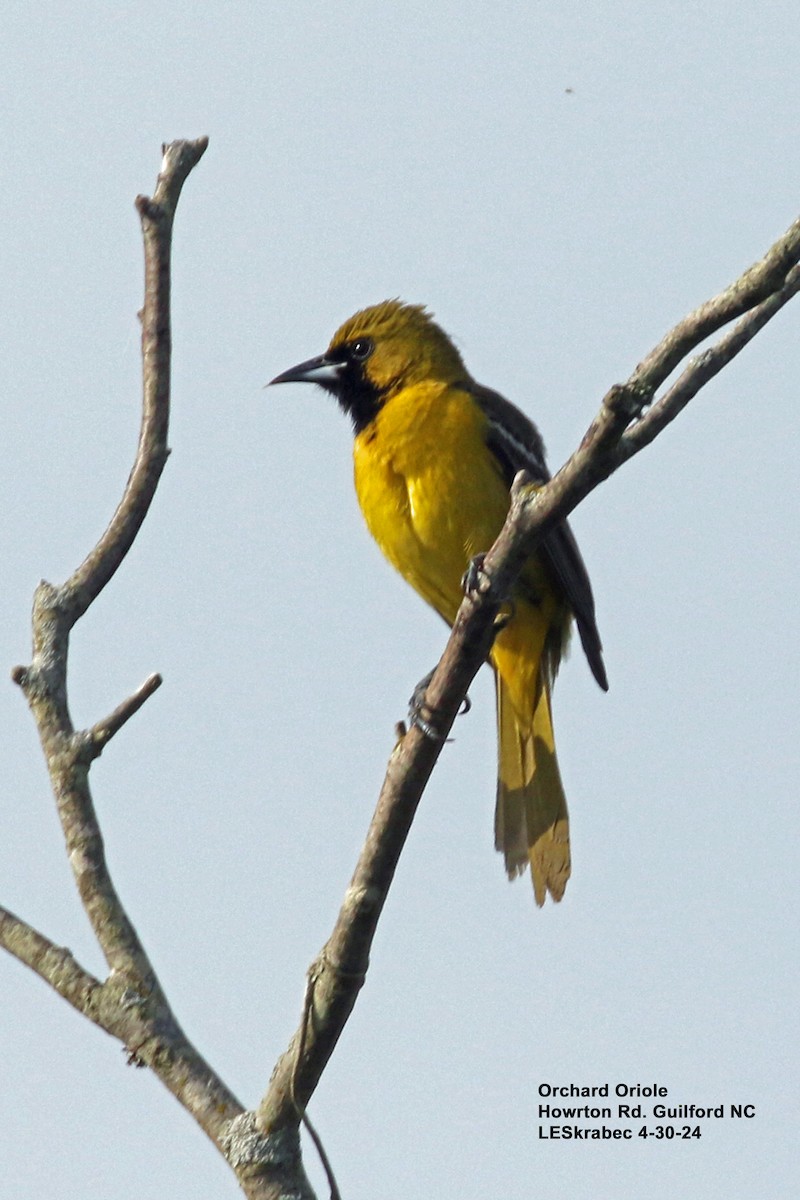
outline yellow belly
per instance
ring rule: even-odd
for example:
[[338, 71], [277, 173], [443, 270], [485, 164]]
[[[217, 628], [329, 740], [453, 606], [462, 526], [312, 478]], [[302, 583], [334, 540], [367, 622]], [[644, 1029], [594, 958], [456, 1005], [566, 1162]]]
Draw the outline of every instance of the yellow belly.
[[499, 532], [508, 510], [508, 491], [484, 448], [483, 415], [463, 392], [428, 383], [400, 392], [381, 411], [372, 425], [356, 438], [354, 453], [355, 481], [358, 498], [370, 531], [388, 559], [408, 581], [449, 623], [453, 621], [463, 595], [460, 581], [472, 556], [489, 548]]
[[[462, 577], [471, 559], [492, 546], [508, 513], [509, 496], [506, 484], [485, 442], [485, 417], [469, 396], [457, 389], [427, 383], [403, 391], [391, 399], [372, 424], [356, 438], [354, 450], [355, 488], [367, 525], [384, 554], [416, 591], [451, 625], [463, 597]], [[560, 617], [560, 604], [536, 559], [526, 569], [526, 581], [541, 598], [539, 605], [515, 597], [515, 616], [497, 638], [491, 660], [506, 683], [513, 706], [523, 720], [532, 721], [540, 655], [549, 626]]]

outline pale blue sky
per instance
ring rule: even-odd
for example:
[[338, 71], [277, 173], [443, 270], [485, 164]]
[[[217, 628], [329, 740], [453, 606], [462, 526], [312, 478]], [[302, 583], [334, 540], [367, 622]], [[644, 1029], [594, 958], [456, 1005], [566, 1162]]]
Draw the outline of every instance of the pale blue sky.
[[[473, 3], [105, 4], [8, 7], [2, 39], [4, 353], [1, 674], [28, 655], [30, 597], [40, 576], [60, 582], [100, 534], [128, 476], [138, 425], [141, 247], [133, 196], [153, 189], [162, 140], [208, 134], [212, 144], [182, 197], [176, 236], [173, 454], [149, 520], [127, 563], [73, 637], [71, 699], [75, 722], [90, 725], [156, 669], [166, 683], [94, 767], [93, 784], [116, 880], [189, 1035], [245, 1103], [255, 1104], [298, 1019], [306, 967], [327, 936], [356, 858], [409, 689], [440, 655], [446, 631], [372, 546], [353, 499], [348, 424], [315, 388], [261, 389], [280, 370], [319, 351], [352, 310], [393, 295], [428, 304], [456, 339], [474, 376], [503, 392], [541, 424], [554, 469], [575, 446], [609, 385], [624, 377], [669, 325], [748, 266], [800, 212], [798, 10], [791, 4]], [[558, 679], [554, 718], [573, 824], [574, 874], [563, 905], [536, 912], [527, 880], [510, 887], [492, 847], [495, 718], [488, 672], [428, 788], [378, 934], [368, 984], [311, 1108], [348, 1200], [509, 1197], [744, 1200], [795, 1196], [797, 1102], [797, 398], [799, 301], [794, 302], [656, 444], [585, 502], [573, 519], [593, 579], [612, 690], [604, 697], [576, 651]], [[223, 1161], [159, 1084], [11, 959], [0, 959], [0, 1143], [4, 1196], [218, 1200], [239, 1192]], [[12, 683], [0, 686], [2, 809], [0, 900], [102, 970], [72, 886], [31, 718]], [[537, 1140], [540, 1082], [663, 1083], [672, 1103], [755, 1103], [756, 1120], [706, 1123], [700, 1142], [578, 1145]], [[325, 1194], [312, 1150], [307, 1170]]]

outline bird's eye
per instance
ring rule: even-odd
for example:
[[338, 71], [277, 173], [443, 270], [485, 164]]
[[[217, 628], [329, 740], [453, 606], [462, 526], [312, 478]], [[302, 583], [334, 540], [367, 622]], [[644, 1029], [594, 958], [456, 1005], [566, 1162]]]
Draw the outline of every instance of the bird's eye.
[[351, 349], [352, 355], [357, 361], [364, 361], [371, 353], [373, 349], [373, 344], [371, 340], [367, 338], [361, 338], [352, 343]]

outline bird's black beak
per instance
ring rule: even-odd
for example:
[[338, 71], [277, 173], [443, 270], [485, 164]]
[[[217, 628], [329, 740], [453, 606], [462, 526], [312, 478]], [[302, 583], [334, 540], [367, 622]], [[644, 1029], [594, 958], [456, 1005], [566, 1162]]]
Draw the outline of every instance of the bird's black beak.
[[333, 388], [339, 383], [344, 366], [343, 362], [332, 362], [326, 356], [322, 355], [299, 364], [283, 372], [270, 381], [269, 385], [293, 382], [305, 382], [316, 383], [324, 387]]

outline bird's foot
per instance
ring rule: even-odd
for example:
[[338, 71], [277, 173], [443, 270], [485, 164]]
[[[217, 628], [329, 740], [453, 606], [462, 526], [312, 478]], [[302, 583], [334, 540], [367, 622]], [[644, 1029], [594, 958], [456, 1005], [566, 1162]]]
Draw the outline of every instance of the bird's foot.
[[461, 581], [462, 590], [467, 595], [475, 594], [483, 595], [491, 588], [491, 579], [483, 568], [485, 554], [481, 553], [474, 556], [469, 563]]
[[[462, 589], [467, 596], [484, 596], [491, 590], [492, 584], [491, 578], [483, 568], [485, 554], [478, 554], [471, 559], [461, 581]], [[503, 605], [494, 620], [495, 633], [502, 631], [515, 615], [515, 605], [513, 599], [509, 599]]]
[[[428, 687], [435, 671], [431, 670], [425, 677], [418, 682], [409, 700], [408, 719], [410, 726], [416, 726], [432, 741], [448, 741], [446, 734], [437, 727], [438, 715], [426, 704], [425, 697]], [[464, 699], [458, 715], [464, 715], [471, 710], [471, 701], [468, 695]]]

